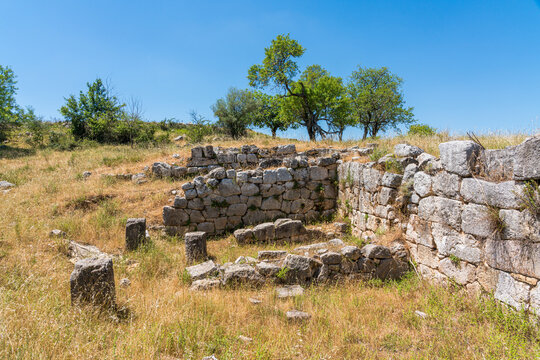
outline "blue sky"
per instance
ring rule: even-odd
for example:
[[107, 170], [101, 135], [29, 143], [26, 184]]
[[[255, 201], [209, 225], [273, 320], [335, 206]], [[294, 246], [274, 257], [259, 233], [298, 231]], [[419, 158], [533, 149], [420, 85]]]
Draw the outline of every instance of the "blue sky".
[[[420, 122], [453, 132], [524, 131], [531, 132], [540, 128], [540, 0], [366, 1], [123, 1], [54, 1], [0, 0], [2, 40], [0, 50], [0, 64], [11, 66], [18, 77], [18, 104], [31, 106], [47, 119], [60, 117], [59, 110], [68, 94], [77, 94], [87, 82], [99, 77], [110, 79], [121, 98], [135, 97], [141, 101], [147, 118], [153, 120], [173, 117], [187, 121], [189, 110], [195, 110], [213, 120], [211, 105], [232, 86], [243, 88], [248, 86], [246, 75], [251, 65], [262, 61], [264, 49], [277, 34], [288, 33], [307, 49], [299, 65], [320, 64], [334, 75], [347, 78], [358, 65], [374, 67], [386, 66], [404, 79], [404, 94], [408, 105], [414, 107], [416, 117]], [[308, 138], [305, 130], [287, 132], [286, 136]], [[359, 132], [350, 130], [347, 137], [360, 137]]]

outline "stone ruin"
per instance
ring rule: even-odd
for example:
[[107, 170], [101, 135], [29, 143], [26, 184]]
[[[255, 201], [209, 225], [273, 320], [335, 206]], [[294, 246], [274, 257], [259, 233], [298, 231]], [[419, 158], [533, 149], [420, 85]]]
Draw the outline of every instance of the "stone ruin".
[[[195, 147], [185, 169], [157, 162], [152, 168], [155, 176], [181, 177], [191, 174], [206, 174], [182, 185], [184, 196], [176, 197], [173, 204], [163, 209], [164, 232], [180, 236], [190, 231], [203, 231], [209, 235], [220, 234], [242, 228], [235, 233], [238, 243], [309, 242], [311, 238], [304, 233], [282, 238], [275, 234], [280, 222], [267, 222], [285, 218], [305, 222], [332, 217], [336, 213], [351, 220], [352, 233], [368, 241], [376, 240], [376, 234], [393, 229], [401, 229], [405, 235], [399, 251], [390, 253], [399, 274], [408, 255], [417, 265], [415, 269], [425, 278], [442, 284], [453, 282], [473, 292], [493, 292], [497, 299], [514, 307], [538, 311], [540, 307], [540, 260], [540, 222], [538, 213], [524, 205], [527, 186], [537, 186], [540, 175], [540, 137], [532, 137], [519, 145], [497, 150], [488, 150], [473, 141], [453, 141], [440, 144], [440, 159], [428, 154], [418, 147], [405, 144], [396, 145], [393, 153], [371, 162], [361, 163], [359, 157], [371, 153], [373, 148], [317, 149], [299, 153], [292, 145], [268, 149], [246, 146], [236, 149], [206, 147]], [[248, 259], [247, 263], [232, 264], [227, 273], [223, 265], [204, 262], [213, 276], [203, 280], [218, 286], [228, 283], [229, 279], [244, 276], [258, 282], [267, 278], [267, 273], [261, 274], [259, 268], [267, 267], [270, 273], [287, 268], [297, 256], [303, 257], [304, 268], [310, 269], [310, 281], [318, 281], [325, 264], [337, 271], [336, 264], [324, 263], [322, 255], [327, 250], [326, 261], [331, 258], [337, 259], [342, 249], [325, 248], [321, 242], [321, 253], [298, 254], [278, 252], [283, 257], [274, 263], [263, 259]], [[341, 254], [340, 268], [350, 260]], [[344, 154], [353, 156], [351, 161], [340, 160]], [[356, 265], [355, 271], [365, 275], [360, 266]], [[377, 270], [370, 269], [369, 276], [373, 277]], [[206, 287], [198, 282], [193, 287]]]

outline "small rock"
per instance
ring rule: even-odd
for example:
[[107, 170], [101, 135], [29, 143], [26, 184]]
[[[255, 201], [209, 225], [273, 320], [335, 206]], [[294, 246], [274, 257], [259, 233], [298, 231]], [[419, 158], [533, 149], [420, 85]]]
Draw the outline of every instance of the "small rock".
[[68, 235], [63, 231], [58, 229], [54, 229], [53, 231], [52, 229], [49, 235], [51, 237], [57, 237], [57, 238], [61, 237], [65, 237]]
[[121, 278], [120, 285], [122, 287], [129, 287], [131, 283], [131, 281], [127, 278], [123, 278], [122, 280]]
[[252, 341], [253, 340], [252, 338], [241, 335], [240, 336], [239, 334], [238, 339], [246, 343], [248, 343]]
[[0, 190], [11, 189], [9, 188], [15, 187], [15, 184], [9, 183], [11, 182], [4, 181], [0, 181]]
[[428, 315], [425, 313], [421, 311], [417, 310], [415, 311], [415, 315], [424, 319], [427, 318]]
[[371, 244], [369, 244], [364, 246], [361, 250], [362, 254], [363, 255], [368, 258], [373, 259], [384, 259], [389, 258], [391, 257], [391, 253], [389, 249], [383, 246], [379, 245]]
[[328, 244], [332, 246], [340, 246], [344, 245], [344, 242], [340, 239], [338, 238], [334, 238], [336, 239], [332, 239], [328, 241]]
[[83, 179], [85, 180], [93, 174], [89, 171], [84, 171], [82, 174]]
[[175, 136], [174, 141], [180, 141], [184, 139], [185, 138], [181, 135], [180, 135], [176, 137]]
[[310, 319], [311, 316], [308, 313], [297, 310], [290, 310], [292, 311], [287, 311], [286, 315], [288, 320], [291, 321], [304, 321]]
[[289, 285], [285, 286], [276, 288], [276, 293], [278, 298], [284, 298], [300, 296], [304, 294], [304, 289], [299, 285]]
[[254, 304], [258, 304], [262, 303], [262, 300], [254, 298], [250, 298], [248, 299], [250, 303]]
[[173, 154], [172, 157], [176, 159], [179, 159], [180, 157], [180, 155], [178, 154]]
[[204, 291], [213, 289], [218, 287], [221, 285], [221, 281], [218, 279], [201, 279], [193, 282], [189, 289], [193, 291]]
[[217, 273], [218, 269], [217, 265], [211, 260], [192, 266], [188, 267], [185, 269], [193, 281], [194, 280], [198, 280], [206, 278], [211, 276]]
[[218, 360], [217, 356], [216, 358], [215, 355], [210, 355], [212, 356], [207, 356], [201, 359], [204, 360]]

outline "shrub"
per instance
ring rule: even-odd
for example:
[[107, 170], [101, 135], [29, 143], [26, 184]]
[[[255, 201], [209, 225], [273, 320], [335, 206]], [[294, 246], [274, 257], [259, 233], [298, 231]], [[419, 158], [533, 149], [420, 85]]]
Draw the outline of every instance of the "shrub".
[[190, 115], [192, 122], [186, 129], [186, 133], [190, 142], [193, 143], [199, 143], [203, 141], [206, 136], [212, 134], [213, 130], [211, 125], [209, 121], [195, 111], [191, 111]]
[[415, 135], [426, 136], [435, 135], [436, 133], [436, 129], [425, 124], [415, 124], [410, 126], [408, 131], [408, 135]]

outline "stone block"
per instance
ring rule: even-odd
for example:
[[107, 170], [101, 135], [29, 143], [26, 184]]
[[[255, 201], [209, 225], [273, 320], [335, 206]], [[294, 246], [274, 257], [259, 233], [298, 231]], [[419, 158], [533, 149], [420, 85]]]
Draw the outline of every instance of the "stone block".
[[382, 178], [381, 183], [382, 186], [388, 187], [396, 189], [399, 187], [402, 181], [403, 177], [402, 175], [393, 173], [385, 172]]
[[457, 174], [464, 177], [471, 175], [473, 170], [475, 167], [482, 150], [481, 146], [472, 141], [450, 141], [439, 145], [441, 163], [444, 169], [449, 172]]
[[273, 241], [276, 237], [275, 228], [274, 223], [270, 222], [266, 223], [260, 224], [253, 228], [253, 235], [256, 241], [261, 243], [266, 242]]
[[163, 221], [165, 226], [179, 226], [186, 225], [189, 220], [189, 216], [184, 209], [178, 209], [169, 206], [165, 206], [162, 213]]
[[481, 247], [481, 243], [476, 240], [472, 235], [462, 234], [445, 225], [437, 223], [432, 223], [432, 232], [434, 241], [440, 254], [445, 256], [454, 255], [465, 261], [476, 264], [480, 262], [482, 254]]
[[432, 180], [431, 176], [426, 173], [422, 171], [418, 172], [414, 175], [414, 182], [413, 187], [416, 193], [421, 197], [425, 197], [431, 193]]
[[70, 281], [71, 299], [72, 305], [92, 305], [101, 306], [105, 308], [115, 308], [115, 287], [113, 265], [112, 259], [105, 257], [95, 257], [80, 260], [75, 263], [75, 267], [70, 277]]
[[540, 136], [536, 136], [527, 140], [515, 147], [513, 170], [515, 180], [540, 179]]
[[207, 233], [199, 231], [195, 232], [186, 233], [184, 237], [185, 241], [185, 250], [187, 263], [191, 264], [197, 261], [204, 260], [207, 258], [207, 250], [206, 245]]
[[254, 240], [253, 230], [251, 229], [239, 229], [234, 231], [234, 236], [239, 244], [248, 244], [253, 242]]
[[186, 271], [189, 275], [192, 281], [203, 279], [213, 276], [217, 275], [219, 268], [211, 259], [207, 261], [193, 266], [186, 267]]
[[135, 250], [146, 241], [146, 218], [129, 218], [126, 223], [125, 244], [126, 250]]
[[494, 268], [508, 272], [517, 273], [523, 275], [540, 279], [540, 254], [540, 243], [534, 243], [516, 240], [498, 240], [488, 239], [485, 244], [484, 256], [488, 265]]
[[528, 307], [530, 286], [524, 283], [517, 281], [509, 274], [501, 271], [499, 272], [498, 281], [494, 295], [496, 299], [505, 303], [519, 310], [523, 308], [527, 309]]
[[461, 221], [462, 203], [458, 201], [435, 196], [431, 196], [420, 200], [418, 208], [418, 217], [425, 220], [433, 221], [448, 225], [457, 230], [461, 230]]
[[312, 166], [309, 170], [309, 175], [311, 180], [316, 181], [324, 180], [328, 178], [328, 169], [327, 169], [323, 167], [316, 166]]
[[437, 195], [446, 197], [454, 199], [459, 199], [461, 179], [458, 175], [454, 174], [444, 171], [439, 171], [433, 178], [433, 190]]
[[476, 267], [463, 261], [460, 261], [459, 264], [454, 263], [450, 258], [443, 258], [439, 263], [439, 271], [448, 277], [454, 280], [457, 284], [464, 285], [470, 283], [476, 280]]
[[364, 257], [372, 259], [383, 259], [390, 258], [391, 256], [390, 250], [386, 247], [382, 246], [383, 245], [368, 244], [361, 248], [361, 252]]
[[[485, 238], [495, 235], [496, 231], [494, 215], [498, 217], [498, 210], [489, 210], [488, 207], [471, 203], [464, 206], [462, 213], [462, 222], [461, 226], [463, 232], [473, 235]], [[497, 214], [491, 214], [490, 211], [497, 211]]]
[[425, 151], [420, 148], [416, 146], [403, 143], [402, 144], [398, 144], [394, 146], [394, 154], [399, 157], [416, 157], [423, 153]]
[[507, 181], [499, 183], [494, 183], [483, 180], [472, 178], [463, 179], [461, 186], [461, 194], [464, 200], [469, 202], [473, 202], [477, 204], [488, 205], [494, 206], [500, 208], [505, 208], [518, 209], [520, 206], [520, 200], [519, 195], [521, 192], [523, 186], [515, 183], [515, 181]]

